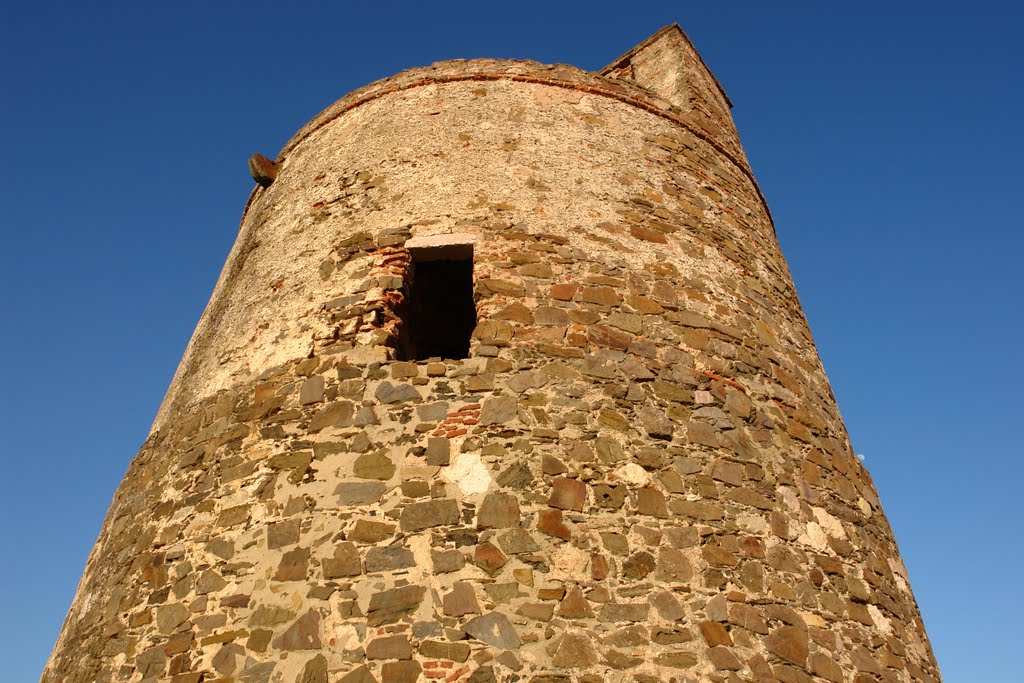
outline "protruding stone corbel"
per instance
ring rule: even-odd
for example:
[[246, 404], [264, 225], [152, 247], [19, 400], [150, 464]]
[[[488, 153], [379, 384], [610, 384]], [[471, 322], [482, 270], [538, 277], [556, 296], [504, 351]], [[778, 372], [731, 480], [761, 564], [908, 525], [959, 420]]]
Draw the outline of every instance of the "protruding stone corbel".
[[254, 153], [250, 158], [248, 163], [251, 174], [254, 180], [261, 186], [265, 188], [270, 186], [276, 178], [278, 173], [278, 166], [275, 162], [264, 156], [258, 153]]

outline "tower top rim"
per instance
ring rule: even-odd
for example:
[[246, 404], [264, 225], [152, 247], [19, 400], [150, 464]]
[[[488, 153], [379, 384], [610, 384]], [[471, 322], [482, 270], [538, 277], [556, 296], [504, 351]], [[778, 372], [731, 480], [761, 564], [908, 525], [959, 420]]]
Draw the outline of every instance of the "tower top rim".
[[641, 86], [597, 72], [590, 72], [569, 64], [549, 64], [523, 59], [495, 58], [463, 58], [435, 62], [427, 66], [412, 67], [370, 83], [346, 94], [317, 114], [298, 130], [283, 146], [278, 156], [279, 162], [311, 134], [352, 109], [387, 95], [419, 87], [463, 81], [516, 81], [574, 89], [593, 94], [609, 96], [625, 101], [633, 100], [643, 108], [659, 110], [667, 113], [676, 108], [673, 104]]
[[[590, 72], [567, 64], [546, 64], [530, 60], [484, 58], [440, 61], [427, 66], [409, 68], [351, 91], [317, 114], [298, 130], [283, 146], [276, 159], [277, 163], [286, 163], [288, 155], [313, 134], [353, 109], [386, 96], [416, 88], [449, 83], [507, 81], [569, 89], [596, 96], [610, 98], [673, 122], [713, 147], [736, 166], [752, 182], [767, 210], [767, 204], [745, 156], [727, 147], [687, 119], [686, 113], [673, 103], [649, 89], [630, 81], [603, 74], [670, 30], [682, 32], [676, 23], [662, 29], [624, 55], [600, 72]], [[261, 189], [258, 185], [253, 190], [243, 214], [243, 219]]]

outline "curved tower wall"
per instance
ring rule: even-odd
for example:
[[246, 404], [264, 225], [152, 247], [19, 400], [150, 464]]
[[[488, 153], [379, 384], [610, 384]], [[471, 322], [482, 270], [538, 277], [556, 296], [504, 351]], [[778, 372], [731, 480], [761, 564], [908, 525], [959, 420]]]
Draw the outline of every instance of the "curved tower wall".
[[[482, 59], [408, 71], [350, 94], [310, 122], [281, 152], [276, 180], [251, 196], [235, 246], [146, 442], [118, 490], [43, 679], [47, 681], [371, 681], [939, 680], [939, 674], [892, 535], [868, 475], [853, 454], [757, 186], [742, 153], [724, 94], [678, 27], [668, 27], [596, 76], [570, 67]], [[471, 243], [477, 323], [468, 359], [395, 361], [416, 270], [410, 248]]]

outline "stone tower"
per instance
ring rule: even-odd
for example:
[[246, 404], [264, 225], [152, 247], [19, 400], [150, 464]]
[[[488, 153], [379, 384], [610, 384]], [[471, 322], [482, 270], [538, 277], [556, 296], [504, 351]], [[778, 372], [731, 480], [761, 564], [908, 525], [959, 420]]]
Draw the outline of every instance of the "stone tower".
[[117, 492], [42, 680], [56, 682], [292, 683], [445, 681], [565, 683], [703, 681], [939, 681], [939, 673], [895, 543], [869, 477], [852, 451], [775, 236], [771, 219], [737, 137], [725, 94], [678, 25], [663, 29], [599, 73], [519, 61], [453, 61], [407, 71], [344, 96], [299, 131], [273, 161], [256, 156], [250, 164], [259, 184], [247, 203], [239, 235], [146, 442]]

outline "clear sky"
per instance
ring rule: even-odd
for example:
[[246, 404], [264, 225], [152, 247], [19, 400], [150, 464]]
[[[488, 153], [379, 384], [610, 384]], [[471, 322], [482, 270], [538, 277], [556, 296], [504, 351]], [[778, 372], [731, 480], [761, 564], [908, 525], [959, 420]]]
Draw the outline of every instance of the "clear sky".
[[1018, 656], [1021, 612], [1021, 405], [1022, 274], [1024, 8], [1012, 2], [517, 2], [513, 3], [47, 2], [4, 1], [0, 6], [0, 379], [0, 612], [0, 656], [6, 681], [36, 680], [51, 649], [116, 486], [143, 440], [234, 237], [252, 183], [245, 161], [255, 150], [271, 157], [306, 120], [350, 90], [408, 67], [459, 57], [516, 57], [598, 69], [667, 23], [679, 21], [729, 93], [742, 140], [775, 217], [776, 228], [855, 447], [872, 474], [900, 545], [940, 665], [948, 682], [1023, 680]]

